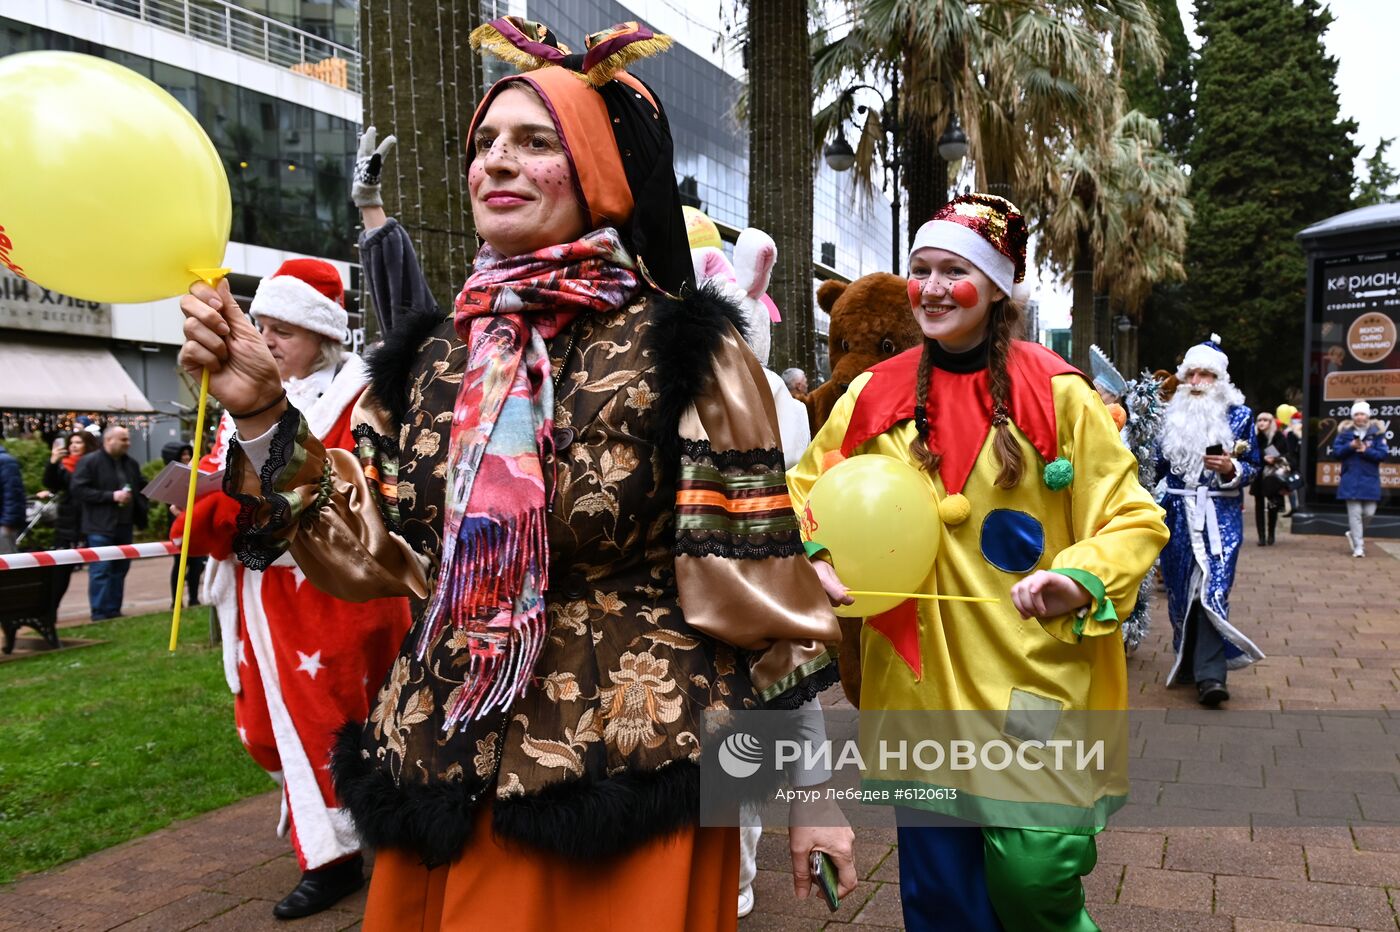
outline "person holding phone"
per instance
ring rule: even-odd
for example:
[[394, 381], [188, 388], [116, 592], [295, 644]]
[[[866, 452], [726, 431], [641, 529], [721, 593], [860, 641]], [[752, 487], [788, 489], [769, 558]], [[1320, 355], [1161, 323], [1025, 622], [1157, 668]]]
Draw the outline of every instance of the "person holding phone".
[[[976, 192], [956, 197], [916, 232], [909, 257], [907, 293], [922, 345], [875, 365], [852, 381], [799, 463], [786, 474], [799, 514], [824, 471], [847, 456], [893, 456], [920, 473], [943, 524], [942, 541], [930, 571], [914, 592], [993, 597], [992, 604], [910, 599], [859, 625], [862, 740], [883, 741], [902, 714], [956, 712], [961, 726], [984, 718], [1004, 721], [1024, 710], [1084, 721], [1084, 713], [1127, 709], [1127, 675], [1121, 627], [1166, 536], [1161, 511], [1137, 479], [1138, 467], [1089, 379], [1044, 347], [1021, 339], [1027, 230], [1023, 213], [1005, 198]], [[1084, 904], [1083, 879], [1096, 865], [1095, 836], [1125, 799], [1126, 784], [1108, 767], [1084, 781], [1082, 794], [1043, 806], [1052, 788], [1038, 783], [1024, 796], [995, 781], [928, 771], [896, 806], [903, 925], [912, 932], [1097, 929]], [[853, 601], [821, 545], [820, 530], [806, 547], [834, 605]], [[870, 759], [865, 779], [886, 769]]]
[[1381, 495], [1380, 466], [1389, 453], [1384, 430], [1371, 422], [1371, 408], [1366, 400], [1358, 400], [1351, 406], [1351, 421], [1340, 430], [1333, 444], [1333, 455], [1341, 462], [1342, 470], [1336, 498], [1346, 503], [1349, 528], [1345, 533], [1354, 557], [1364, 557], [1364, 531], [1374, 514]]
[[1167, 407], [1156, 460], [1158, 480], [1165, 483], [1165, 504], [1171, 539], [1161, 557], [1176, 656], [1167, 685], [1195, 683], [1200, 704], [1213, 708], [1230, 698], [1226, 685], [1227, 671], [1263, 659], [1263, 652], [1229, 620], [1229, 597], [1243, 535], [1243, 489], [1255, 479], [1260, 465], [1254, 419], [1242, 396], [1229, 379], [1227, 357], [1214, 333], [1209, 340], [1189, 348], [1177, 372], [1181, 386]]

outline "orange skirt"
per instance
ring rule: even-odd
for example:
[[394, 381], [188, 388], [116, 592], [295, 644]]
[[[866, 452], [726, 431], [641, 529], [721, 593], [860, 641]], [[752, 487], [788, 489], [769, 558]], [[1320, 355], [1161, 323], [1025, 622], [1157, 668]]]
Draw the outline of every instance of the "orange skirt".
[[412, 853], [397, 849], [377, 850], [362, 929], [366, 932], [466, 932], [480, 929], [495, 932], [610, 932], [634, 928], [671, 932], [737, 932], [739, 834], [736, 828], [690, 828], [651, 842], [616, 861], [595, 865], [579, 864], [505, 843], [492, 831], [490, 807], [484, 805], [476, 817], [473, 835], [456, 861], [430, 870]]

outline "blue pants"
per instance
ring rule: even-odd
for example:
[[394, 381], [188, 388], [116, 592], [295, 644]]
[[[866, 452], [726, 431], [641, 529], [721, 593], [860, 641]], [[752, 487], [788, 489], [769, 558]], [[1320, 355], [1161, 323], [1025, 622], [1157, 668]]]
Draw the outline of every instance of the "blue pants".
[[[120, 614], [124, 593], [125, 578], [130, 566], [129, 559], [92, 563], [89, 568], [89, 599], [92, 618], [96, 620], [113, 617]], [[133, 543], [133, 526], [126, 525], [118, 527], [113, 535], [93, 534], [88, 535], [89, 546], [96, 547]]]

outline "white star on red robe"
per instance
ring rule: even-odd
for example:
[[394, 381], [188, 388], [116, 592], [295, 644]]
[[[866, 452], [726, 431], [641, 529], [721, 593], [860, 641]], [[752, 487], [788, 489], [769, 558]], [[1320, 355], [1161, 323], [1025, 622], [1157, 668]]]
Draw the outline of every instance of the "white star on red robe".
[[324, 666], [320, 659], [321, 655], [321, 651], [319, 650], [312, 654], [308, 655], [298, 650], [297, 654], [300, 660], [297, 670], [307, 672], [313, 680]]

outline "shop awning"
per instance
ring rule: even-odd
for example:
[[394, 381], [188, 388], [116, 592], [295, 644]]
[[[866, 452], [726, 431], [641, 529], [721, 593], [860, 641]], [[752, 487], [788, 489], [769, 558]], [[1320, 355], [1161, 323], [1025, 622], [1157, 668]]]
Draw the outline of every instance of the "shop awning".
[[0, 343], [0, 410], [17, 411], [66, 411], [106, 413], [146, 413], [155, 411], [150, 402], [111, 353], [103, 349], [8, 342]]

